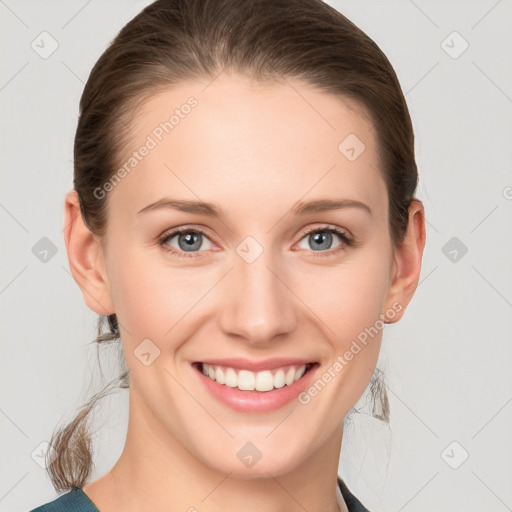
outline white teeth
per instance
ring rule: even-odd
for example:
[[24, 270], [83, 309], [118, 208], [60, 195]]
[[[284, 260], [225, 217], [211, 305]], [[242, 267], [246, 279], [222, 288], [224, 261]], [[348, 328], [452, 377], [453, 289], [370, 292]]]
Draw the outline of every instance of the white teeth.
[[285, 384], [285, 375], [284, 371], [282, 369], [278, 370], [274, 376], [274, 387], [276, 388], [280, 388], [284, 386]]
[[[261, 371], [256, 374], [254, 387], [248, 389], [255, 389], [259, 391], [271, 391], [274, 387], [274, 379], [272, 373], [268, 370], [266, 371]], [[246, 373], [252, 374], [252, 372], [248, 372]]]
[[290, 368], [286, 374], [285, 379], [285, 383], [286, 385], [290, 385], [294, 382], [295, 378], [295, 374], [292, 368]]
[[263, 392], [272, 390], [275, 388], [281, 388], [285, 385], [290, 385], [301, 378], [306, 371], [306, 365], [285, 367], [279, 369], [273, 373], [269, 370], [257, 372], [253, 372], [246, 370], [238, 370], [238, 372], [233, 368], [210, 365], [202, 363], [202, 373], [218, 383], [231, 387], [249, 391], [254, 390]]
[[224, 374], [218, 367], [215, 372], [215, 379], [219, 384], [223, 384], [225, 383], [225, 379]]
[[233, 369], [229, 368], [225, 373], [225, 380], [224, 384], [229, 387], [236, 387], [237, 385], [237, 377], [236, 373]]
[[240, 370], [238, 376], [238, 380], [237, 387], [241, 390], [255, 390], [255, 373], [245, 370]]

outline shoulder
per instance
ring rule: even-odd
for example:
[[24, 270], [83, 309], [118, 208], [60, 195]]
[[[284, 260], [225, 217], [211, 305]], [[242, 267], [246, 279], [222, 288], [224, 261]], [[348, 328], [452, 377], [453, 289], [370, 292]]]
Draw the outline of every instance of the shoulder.
[[52, 501], [42, 505], [28, 512], [99, 512], [97, 508], [80, 487], [76, 487], [60, 496]]
[[[76, 487], [52, 501], [33, 509], [28, 512], [100, 512], [93, 503], [83, 491], [81, 488]], [[338, 476], [338, 485], [349, 510], [349, 512], [370, 512], [351, 492], [343, 480]]]
[[351, 492], [343, 480], [338, 476], [338, 484], [343, 497], [347, 505], [349, 512], [370, 512]]

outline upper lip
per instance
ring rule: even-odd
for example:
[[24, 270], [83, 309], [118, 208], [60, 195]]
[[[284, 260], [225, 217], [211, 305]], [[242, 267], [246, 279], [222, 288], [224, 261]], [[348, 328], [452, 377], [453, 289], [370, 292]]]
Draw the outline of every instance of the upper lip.
[[315, 361], [297, 358], [275, 358], [258, 361], [255, 361], [243, 358], [230, 358], [226, 359], [207, 359], [197, 362], [197, 364], [202, 363], [210, 365], [214, 365], [230, 367], [236, 369], [255, 371], [253, 372], [264, 370], [277, 368], [290, 365], [295, 365], [299, 366], [311, 364], [315, 364]]

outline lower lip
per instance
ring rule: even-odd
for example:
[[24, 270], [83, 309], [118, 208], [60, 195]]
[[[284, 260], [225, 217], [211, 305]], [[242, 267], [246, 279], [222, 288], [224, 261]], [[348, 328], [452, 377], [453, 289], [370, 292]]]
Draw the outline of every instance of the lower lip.
[[244, 391], [224, 385], [220, 384], [204, 375], [198, 365], [192, 365], [195, 371], [206, 388], [217, 400], [235, 410], [242, 412], [270, 412], [281, 408], [293, 400], [308, 387], [311, 380], [319, 365], [315, 363], [301, 378], [290, 385], [286, 385], [281, 388], [277, 388], [271, 391], [260, 392], [255, 390], [249, 391]]

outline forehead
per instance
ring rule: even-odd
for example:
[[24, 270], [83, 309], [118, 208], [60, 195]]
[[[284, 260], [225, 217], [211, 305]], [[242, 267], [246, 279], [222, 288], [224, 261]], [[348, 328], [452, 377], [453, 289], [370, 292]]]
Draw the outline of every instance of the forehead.
[[130, 123], [130, 135], [120, 155], [119, 167], [124, 166], [126, 176], [111, 194], [112, 203], [128, 198], [132, 210], [138, 210], [148, 203], [169, 195], [228, 204], [232, 203], [249, 208], [270, 204], [285, 205], [326, 195], [346, 197], [374, 204], [376, 209], [385, 208], [385, 187], [378, 161], [376, 139], [372, 124], [364, 108], [354, 101], [329, 94], [303, 82], [288, 79], [277, 82], [259, 82], [240, 75], [222, 74], [213, 80], [184, 82], [153, 94], [134, 111]]

